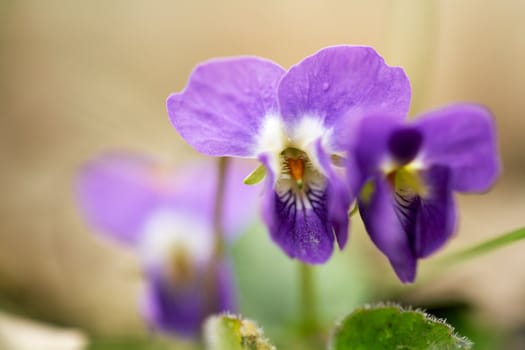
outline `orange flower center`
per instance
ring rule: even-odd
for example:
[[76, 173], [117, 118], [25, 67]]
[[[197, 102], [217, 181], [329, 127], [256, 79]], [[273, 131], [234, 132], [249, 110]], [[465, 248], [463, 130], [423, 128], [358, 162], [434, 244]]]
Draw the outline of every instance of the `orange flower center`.
[[305, 167], [305, 162], [303, 159], [299, 158], [287, 158], [287, 164], [289, 169], [290, 175], [295, 181], [300, 188], [302, 186]]
[[392, 171], [386, 175], [387, 179], [387, 180], [391, 186], [392, 189], [395, 189], [396, 185], [396, 179], [397, 171], [393, 170], [395, 171]]

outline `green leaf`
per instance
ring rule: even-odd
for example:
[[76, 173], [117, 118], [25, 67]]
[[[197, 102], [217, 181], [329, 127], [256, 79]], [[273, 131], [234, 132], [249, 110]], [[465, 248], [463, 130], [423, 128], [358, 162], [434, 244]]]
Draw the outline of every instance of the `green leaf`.
[[254, 185], [258, 183], [264, 178], [266, 174], [266, 170], [264, 166], [264, 165], [261, 164], [251, 173], [244, 179], [244, 184], [249, 185]]
[[524, 227], [499, 236], [481, 243], [473, 247], [471, 247], [443, 258], [442, 262], [447, 263], [453, 263], [464, 260], [468, 259], [484, 254], [513, 243], [525, 238], [525, 227]]
[[394, 305], [379, 305], [381, 306], [366, 307], [355, 310], [342, 321], [335, 329], [330, 346], [330, 350], [390, 350], [394, 349], [403, 350], [436, 350], [471, 349], [473, 345], [470, 341], [455, 334], [453, 328], [444, 322], [436, 319], [420, 311], [406, 310]]
[[206, 350], [276, 350], [264, 337], [262, 330], [252, 321], [232, 315], [225, 314], [212, 316], [207, 320], [204, 327], [206, 346]]

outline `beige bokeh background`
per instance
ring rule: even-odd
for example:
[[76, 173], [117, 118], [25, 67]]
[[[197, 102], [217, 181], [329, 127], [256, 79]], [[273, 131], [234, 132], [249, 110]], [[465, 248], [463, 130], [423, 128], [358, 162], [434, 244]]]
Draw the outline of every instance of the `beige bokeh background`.
[[[75, 210], [72, 179], [78, 166], [102, 151], [117, 148], [144, 151], [171, 162], [181, 162], [196, 155], [180, 138], [167, 121], [164, 102], [169, 93], [182, 89], [194, 64], [215, 56], [250, 54], [271, 58], [286, 67], [325, 46], [344, 43], [370, 45], [377, 49], [389, 64], [404, 66], [413, 82], [414, 112], [456, 101], [475, 101], [490, 107], [497, 121], [504, 168], [503, 176], [489, 195], [461, 197], [460, 235], [447, 247], [448, 252], [525, 224], [525, 2], [520, 0], [493, 1], [487, 0], [433, 1], [429, 0], [315, 1], [134, 1], [4, 1], [0, 3], [0, 205], [0, 291], [15, 302], [57, 322], [106, 334], [134, 331], [143, 328], [134, 308], [139, 286], [134, 256], [113, 244], [95, 238]], [[525, 317], [525, 242], [464, 264], [420, 290], [439, 297], [456, 293], [467, 297], [503, 324], [511, 325]], [[363, 244], [378, 261], [378, 266], [389, 269], [382, 257], [367, 243]], [[357, 232], [352, 239], [366, 241], [365, 234]]]

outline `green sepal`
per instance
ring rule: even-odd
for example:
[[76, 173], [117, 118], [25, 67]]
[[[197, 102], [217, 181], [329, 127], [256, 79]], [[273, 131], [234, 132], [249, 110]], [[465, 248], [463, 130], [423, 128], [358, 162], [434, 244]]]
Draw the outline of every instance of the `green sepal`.
[[266, 174], [266, 168], [261, 164], [253, 171], [243, 180], [244, 184], [249, 185], [254, 185], [258, 183], [263, 180]]
[[351, 218], [356, 214], [359, 212], [359, 208], [357, 203], [355, 203], [354, 207], [349, 211], [348, 216], [350, 218]]
[[330, 350], [363, 350], [367, 349], [382, 350], [400, 349], [423, 350], [464, 350], [472, 348], [472, 343], [467, 339], [456, 335], [453, 328], [446, 323], [418, 310], [406, 310], [396, 305], [380, 305], [359, 308], [347, 316], [334, 330], [330, 345]]

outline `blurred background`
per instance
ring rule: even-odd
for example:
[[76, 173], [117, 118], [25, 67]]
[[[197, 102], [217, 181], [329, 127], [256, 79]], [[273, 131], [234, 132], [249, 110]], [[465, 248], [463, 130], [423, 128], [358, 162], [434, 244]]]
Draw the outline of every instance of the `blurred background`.
[[[411, 79], [413, 91], [412, 114], [457, 101], [471, 101], [487, 105], [496, 117], [504, 172], [497, 185], [486, 195], [459, 196], [461, 219], [457, 237], [439, 254], [422, 264], [417, 284], [403, 287], [396, 279], [386, 260], [371, 244], [358, 219], [354, 220], [350, 246], [328, 264], [317, 269], [321, 315], [330, 323], [361, 303], [390, 299], [422, 307], [448, 320], [464, 334], [478, 342], [480, 349], [525, 349], [525, 241], [444, 270], [435, 266], [441, 256], [522, 226], [525, 221], [525, 42], [525, 1], [462, 0], [450, 1], [415, 0], [263, 1], [78, 1], [0, 0], [0, 261], [0, 349], [83, 349], [92, 337], [91, 348], [116, 349], [119, 345], [105, 339], [127, 339], [146, 334], [136, 306], [141, 283], [138, 265], [133, 253], [93, 233], [76, 209], [72, 183], [79, 166], [106, 150], [123, 149], [148, 154], [179, 167], [201, 157], [181, 140], [168, 121], [164, 102], [169, 93], [182, 90], [194, 65], [211, 57], [247, 54], [267, 57], [287, 68], [325, 46], [337, 44], [372, 45], [390, 65], [403, 66]], [[232, 247], [236, 266], [242, 315], [259, 320], [271, 338], [280, 339], [283, 324], [294, 323], [297, 294], [295, 276], [297, 264], [285, 258], [258, 223]]]

